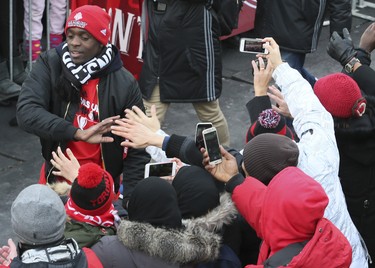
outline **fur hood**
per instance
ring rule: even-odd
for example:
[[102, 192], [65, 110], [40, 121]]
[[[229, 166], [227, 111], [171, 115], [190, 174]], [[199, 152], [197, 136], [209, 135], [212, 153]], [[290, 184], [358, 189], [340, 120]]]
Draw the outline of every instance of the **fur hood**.
[[214, 232], [221, 230], [225, 224], [229, 224], [237, 215], [237, 211], [233, 203], [229, 194], [225, 193], [220, 196], [220, 205], [205, 215], [195, 219], [183, 220], [183, 229], [171, 229], [157, 228], [147, 223], [133, 222], [124, 219], [120, 224], [117, 231], [117, 235], [120, 241], [127, 247], [132, 250], [141, 251], [151, 256], [159, 257], [169, 263], [184, 264], [194, 264], [213, 261], [218, 258], [219, 252], [221, 245], [221, 236]]

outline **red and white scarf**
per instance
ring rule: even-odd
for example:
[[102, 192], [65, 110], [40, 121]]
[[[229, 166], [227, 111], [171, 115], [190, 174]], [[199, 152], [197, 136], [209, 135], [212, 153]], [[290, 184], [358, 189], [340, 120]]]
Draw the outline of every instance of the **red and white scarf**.
[[79, 222], [83, 222], [94, 226], [109, 227], [110, 227], [115, 225], [116, 227], [120, 220], [120, 217], [118, 216], [118, 212], [115, 209], [113, 204], [111, 204], [110, 208], [103, 214], [94, 216], [81, 213], [79, 207], [75, 205], [71, 198], [69, 198], [65, 206], [65, 209], [67, 214], [70, 218]]

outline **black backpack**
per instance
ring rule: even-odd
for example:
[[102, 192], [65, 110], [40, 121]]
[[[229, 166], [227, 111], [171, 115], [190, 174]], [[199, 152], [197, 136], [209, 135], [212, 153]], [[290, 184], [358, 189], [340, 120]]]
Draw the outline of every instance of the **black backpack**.
[[239, 14], [243, 5], [243, 0], [211, 0], [209, 5], [210, 5], [215, 12], [219, 21], [221, 33], [220, 36], [225, 36], [231, 34], [232, 30], [237, 28], [238, 26]]

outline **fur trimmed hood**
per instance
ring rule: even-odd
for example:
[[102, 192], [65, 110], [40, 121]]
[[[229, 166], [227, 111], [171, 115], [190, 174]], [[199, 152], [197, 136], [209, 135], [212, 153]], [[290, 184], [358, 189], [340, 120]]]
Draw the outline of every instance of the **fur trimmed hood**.
[[214, 232], [221, 230], [225, 224], [229, 224], [237, 215], [237, 211], [233, 203], [229, 194], [225, 193], [220, 196], [220, 205], [205, 215], [195, 219], [183, 220], [184, 229], [167, 229], [155, 227], [147, 223], [133, 222], [124, 219], [120, 224], [117, 231], [117, 235], [120, 241], [127, 247], [132, 250], [141, 251], [151, 256], [159, 257], [169, 263], [184, 264], [195, 264], [205, 262], [209, 262], [217, 259], [221, 245], [221, 236]]

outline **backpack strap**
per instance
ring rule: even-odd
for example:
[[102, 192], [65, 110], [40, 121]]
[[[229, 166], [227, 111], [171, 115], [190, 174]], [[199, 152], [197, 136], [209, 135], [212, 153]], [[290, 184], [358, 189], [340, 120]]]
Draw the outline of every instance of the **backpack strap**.
[[309, 241], [310, 240], [306, 240], [306, 241], [294, 243], [290, 244], [284, 248], [278, 251], [266, 260], [263, 262], [265, 268], [274, 268], [282, 266], [287, 266], [292, 259], [302, 251], [304, 247]]

